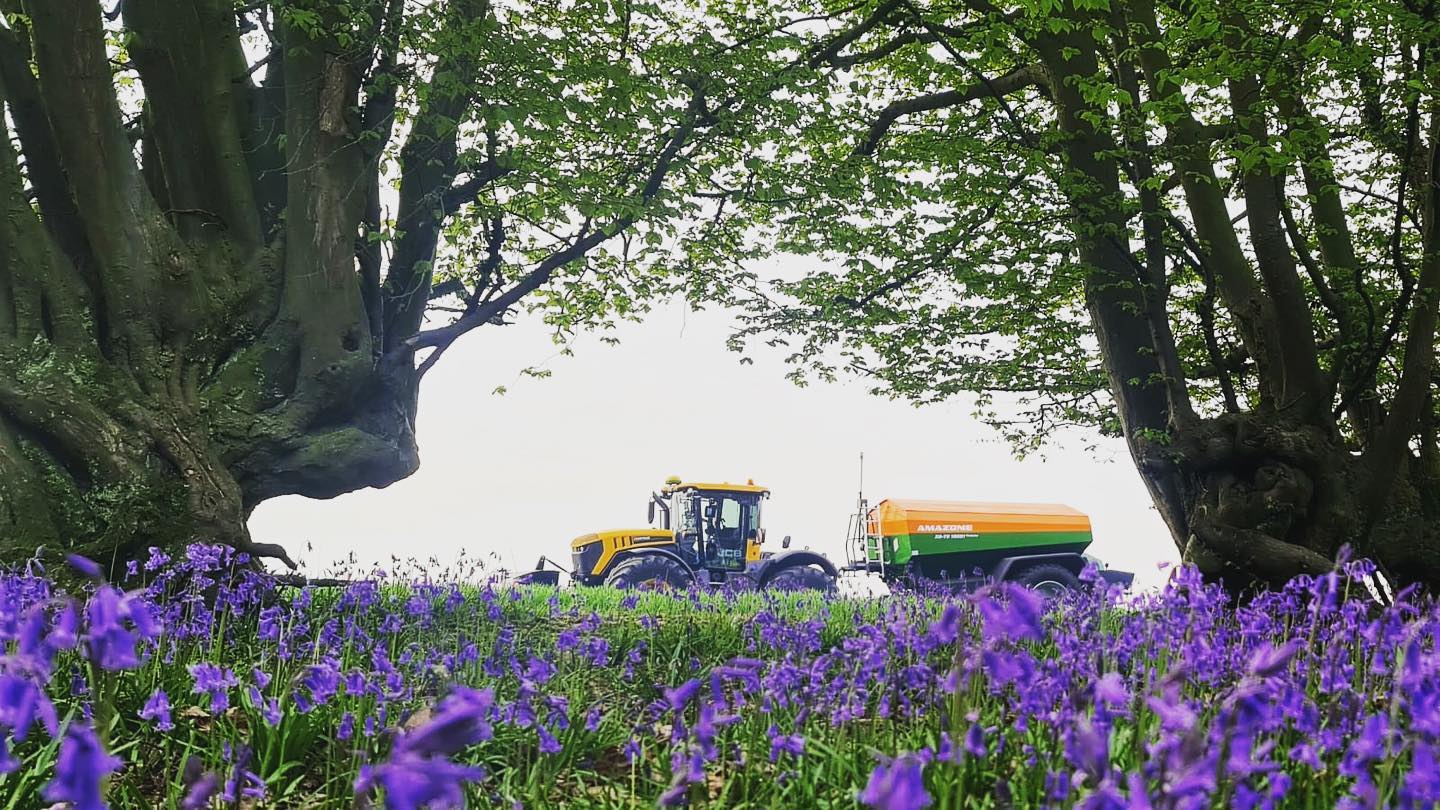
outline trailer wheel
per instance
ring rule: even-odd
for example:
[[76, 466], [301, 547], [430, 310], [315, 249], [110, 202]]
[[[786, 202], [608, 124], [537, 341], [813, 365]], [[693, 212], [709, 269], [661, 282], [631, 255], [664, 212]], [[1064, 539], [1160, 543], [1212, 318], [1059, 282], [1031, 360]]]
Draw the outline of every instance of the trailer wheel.
[[1063, 566], [1052, 564], [1040, 564], [1026, 569], [1014, 578], [1015, 582], [1035, 590], [1050, 598], [1058, 597], [1069, 591], [1080, 590], [1082, 583], [1073, 573]]
[[776, 572], [765, 581], [764, 588], [772, 590], [812, 590], [827, 593], [834, 591], [836, 582], [829, 575], [817, 568], [806, 565], [795, 565], [786, 567]]
[[629, 558], [617, 563], [605, 577], [605, 584], [620, 589], [663, 590], [679, 590], [688, 588], [694, 579], [688, 570], [671, 558], [656, 554], [648, 554]]

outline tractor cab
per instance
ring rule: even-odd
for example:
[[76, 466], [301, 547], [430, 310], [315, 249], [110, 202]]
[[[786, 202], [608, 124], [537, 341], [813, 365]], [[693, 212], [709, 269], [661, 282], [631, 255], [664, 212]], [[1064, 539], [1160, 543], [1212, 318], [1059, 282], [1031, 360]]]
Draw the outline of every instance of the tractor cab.
[[653, 525], [659, 517], [661, 528], [673, 531], [679, 554], [694, 568], [731, 572], [744, 571], [749, 563], [760, 560], [764, 533], [761, 523], [761, 503], [769, 494], [768, 489], [750, 482], [745, 484], [689, 483], [671, 477], [660, 492], [652, 494], [648, 517]]
[[[838, 573], [832, 564], [817, 552], [788, 550], [788, 537], [782, 545], [787, 549], [774, 554], [761, 552], [764, 535], [760, 510], [769, 490], [750, 481], [744, 484], [687, 482], [672, 476], [658, 492], [652, 493], [648, 507], [650, 527], [606, 530], [583, 535], [572, 541], [572, 580], [583, 585], [608, 585], [621, 588], [684, 588], [694, 584], [832, 590]], [[547, 559], [543, 557], [528, 581], [539, 582]]]

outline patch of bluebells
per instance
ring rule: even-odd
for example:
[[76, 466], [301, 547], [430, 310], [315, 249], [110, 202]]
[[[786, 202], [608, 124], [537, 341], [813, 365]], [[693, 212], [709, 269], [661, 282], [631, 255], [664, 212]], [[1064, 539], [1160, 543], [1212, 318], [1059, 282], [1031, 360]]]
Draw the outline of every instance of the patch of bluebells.
[[[858, 803], [869, 807], [918, 810], [959, 794], [993, 806], [1155, 808], [1327, 806], [1425, 808], [1440, 804], [1440, 608], [1410, 592], [1383, 608], [1361, 597], [1371, 566], [1348, 562], [1327, 576], [1303, 578], [1237, 607], [1190, 568], [1178, 569], [1162, 592], [1130, 598], [1094, 590], [1053, 601], [1005, 584], [961, 598], [924, 589], [866, 602], [738, 593], [605, 597], [437, 581], [424, 570], [413, 584], [385, 571], [338, 589], [285, 587], [224, 546], [194, 546], [128, 566], [122, 589], [83, 557], [66, 561], [90, 583], [77, 594], [62, 591], [37, 563], [0, 576], [0, 798], [29, 806], [42, 799], [86, 810], [158, 789], [146, 773], [167, 772], [201, 740], [201, 750], [151, 802], [190, 808], [230, 805], [455, 807], [478, 798], [497, 805], [559, 806], [572, 791], [599, 790], [620, 804], [725, 805], [743, 796], [771, 807]], [[855, 785], [806, 778], [818, 771], [861, 774]]]

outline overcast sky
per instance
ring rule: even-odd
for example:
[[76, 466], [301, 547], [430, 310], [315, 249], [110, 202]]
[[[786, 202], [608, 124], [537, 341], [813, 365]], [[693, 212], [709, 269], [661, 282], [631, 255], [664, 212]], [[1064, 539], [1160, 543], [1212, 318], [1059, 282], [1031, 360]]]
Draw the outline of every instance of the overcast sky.
[[[843, 561], [847, 517], [855, 510], [859, 453], [865, 453], [865, 493], [872, 504], [887, 497], [1067, 503], [1091, 515], [1096, 541], [1090, 550], [1114, 567], [1137, 572], [1137, 585], [1156, 585], [1165, 577], [1156, 564], [1175, 559], [1175, 551], [1121, 442], [1103, 442], [1098, 453], [1085, 451], [1080, 440], [1049, 450], [1046, 459], [1016, 460], [992, 431], [974, 420], [965, 401], [920, 408], [870, 395], [858, 382], [798, 388], [784, 379], [785, 365], [779, 353], [757, 353], [749, 365], [724, 347], [732, 319], [723, 312], [691, 312], [679, 303], [659, 307], [646, 321], [619, 329], [620, 346], [605, 346], [592, 334], [575, 342], [575, 357], [561, 357], [539, 320], [521, 315], [514, 326], [485, 326], [461, 339], [427, 376], [422, 390], [418, 426], [421, 467], [415, 475], [384, 490], [365, 490], [325, 501], [291, 497], [264, 502], [255, 512], [250, 527], [256, 540], [284, 543], [313, 574], [354, 551], [361, 563], [387, 562], [392, 555], [450, 562], [463, 551], [471, 557], [497, 557], [510, 568], [529, 568], [541, 553], [567, 564], [569, 540], [588, 531], [645, 525], [648, 496], [671, 474], [694, 480], [756, 481], [773, 489], [764, 517], [772, 547], [791, 534], [794, 547], [810, 546]], [[554, 374], [545, 380], [521, 376], [519, 370], [540, 363]]]

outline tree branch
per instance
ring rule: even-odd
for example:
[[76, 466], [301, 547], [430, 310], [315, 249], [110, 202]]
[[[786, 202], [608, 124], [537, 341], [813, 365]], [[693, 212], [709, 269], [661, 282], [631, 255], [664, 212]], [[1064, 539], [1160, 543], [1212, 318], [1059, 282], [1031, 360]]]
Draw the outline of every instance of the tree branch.
[[1338, 298], [1326, 279], [1324, 270], [1319, 264], [1310, 250], [1306, 237], [1300, 230], [1292, 212], [1283, 195], [1283, 178], [1279, 176], [1275, 178], [1279, 208], [1290, 243], [1311, 281], [1314, 288], [1324, 307], [1336, 321], [1342, 333], [1347, 332], [1349, 327], [1348, 310]]
[[456, 211], [464, 205], [474, 201], [484, 189], [511, 172], [514, 168], [511, 162], [502, 157], [492, 157], [479, 166], [463, 172], [468, 175], [467, 179], [449, 188], [442, 196], [444, 210], [448, 212]]
[[813, 68], [828, 63], [847, 47], [860, 39], [891, 17], [894, 12], [902, 5], [903, 0], [885, 0], [876, 9], [857, 25], [834, 38], [824, 47], [817, 50], [807, 61], [809, 66]]
[[884, 109], [871, 125], [865, 138], [855, 150], [855, 155], [872, 156], [894, 123], [903, 117], [914, 114], [948, 108], [984, 98], [998, 98], [1025, 88], [1045, 84], [1044, 71], [1037, 65], [1025, 65], [993, 79], [977, 82], [963, 89], [936, 92], [893, 103]]
[[39, 87], [29, 63], [30, 48], [20, 29], [0, 28], [0, 93], [5, 96], [26, 163], [25, 172], [33, 189], [45, 224], [66, 254], [76, 263], [88, 265], [89, 249], [75, 205], [68, 192], [70, 186], [61, 163], [55, 138], [41, 100]]
[[[6, 122], [0, 116], [0, 310], [0, 347], [11, 340], [16, 345], [28, 345], [37, 339], [70, 347], [83, 354], [93, 335], [88, 322], [88, 294], [74, 266], [63, 254], [39, 220], [27, 196]], [[8, 102], [4, 84], [0, 84], [0, 107]]]
[[123, 131], [113, 90], [98, 6], [86, 0], [30, 0], [24, 4], [32, 23], [41, 97], [56, 137], [57, 150], [90, 244], [99, 262], [116, 278], [106, 284], [107, 300], [126, 299], [114, 304], [130, 318], [145, 308], [137, 304], [150, 287], [150, 248], [144, 237], [159, 213], [139, 177], [128, 138]]
[[[509, 289], [447, 326], [421, 332], [401, 342], [398, 349], [402, 351], [413, 351], [425, 348], [447, 347], [458, 337], [503, 313], [548, 281], [555, 271], [583, 257], [592, 249], [634, 224], [640, 216], [638, 212], [621, 216], [604, 226], [580, 233], [567, 247], [549, 256]], [[639, 194], [638, 211], [643, 212], [657, 195], [675, 159], [694, 131], [696, 120], [703, 112], [697, 95], [692, 104], [689, 120], [676, 127], [659, 153]]]
[[[396, 228], [399, 234], [383, 289], [384, 313], [384, 348], [388, 352], [420, 329], [428, 299], [442, 222], [452, 213], [450, 187], [459, 170], [457, 140], [460, 122], [473, 100], [470, 91], [479, 67], [471, 61], [448, 56], [440, 59], [400, 156], [400, 189]], [[453, 8], [444, 25], [453, 30], [475, 23], [474, 15], [490, 13], [482, 3], [470, 2]]]
[[[157, 124], [147, 132], [159, 157], [169, 209], [211, 211], [234, 242], [252, 247], [261, 243], [261, 223], [245, 159], [234, 89], [248, 73], [231, 0], [128, 0], [123, 5], [125, 24], [130, 33], [129, 50], [144, 86], [147, 115]], [[176, 225], [188, 239], [214, 233], [216, 223], [182, 215]]]
[[932, 43], [938, 41], [938, 35], [928, 32], [919, 33], [911, 31], [902, 33], [874, 49], [849, 55], [837, 55], [826, 61], [832, 67], [846, 68], [878, 61], [898, 51], [907, 45], [921, 43]]
[[[1330, 419], [1330, 388], [1320, 367], [1311, 315], [1282, 223], [1280, 183], [1263, 158], [1240, 170], [1240, 183], [1246, 206], [1245, 216], [1249, 224], [1250, 241], [1265, 289], [1269, 294], [1276, 317], [1275, 330], [1282, 362], [1272, 371], [1278, 384], [1277, 397], [1280, 408], [1298, 408], [1300, 413]], [[1228, 80], [1230, 105], [1237, 124], [1256, 149], [1270, 150], [1270, 139], [1259, 81], [1247, 68]], [[1224, 41], [1236, 54], [1245, 51], [1241, 32], [1248, 32], [1248, 24], [1241, 16], [1231, 14]]]
[[1269, 407], [1286, 399], [1282, 374], [1285, 361], [1274, 305], [1255, 280], [1251, 267], [1230, 217], [1202, 129], [1178, 80], [1167, 52], [1162, 45], [1154, 7], [1144, 2], [1131, 2], [1127, 8], [1138, 35], [1136, 45], [1153, 101], [1175, 105], [1176, 113], [1167, 125], [1168, 139], [1174, 150], [1174, 172], [1178, 173], [1203, 252], [1196, 252], [1215, 273], [1217, 291], [1236, 321], [1242, 343], [1255, 360], [1261, 385], [1261, 407]]
[[1437, 313], [1440, 309], [1440, 113], [1432, 113], [1428, 144], [1429, 160], [1422, 174], [1425, 197], [1424, 211], [1426, 228], [1423, 241], [1424, 255], [1406, 337], [1401, 375], [1388, 414], [1377, 441], [1365, 451], [1363, 461], [1370, 476], [1363, 503], [1368, 525], [1373, 525], [1388, 504], [1391, 487], [1398, 475], [1411, 438], [1416, 434], [1421, 413], [1429, 394], [1433, 371]]
[[[1214, 274], [1205, 264], [1202, 252], [1188, 228], [1177, 217], [1170, 215], [1166, 219], [1179, 235], [1186, 248], [1179, 252], [1196, 271], [1204, 281], [1204, 291], [1198, 307], [1198, 315], [1207, 352], [1220, 388], [1226, 411], [1230, 413], [1239, 413], [1240, 407], [1231, 375], [1232, 370], [1243, 370], [1243, 356], [1239, 365], [1227, 362], [1221, 350], [1217, 334], [1215, 318], [1216, 288]], [[1203, 369], [1196, 369], [1193, 376], [1200, 378], [1208, 376]]]

